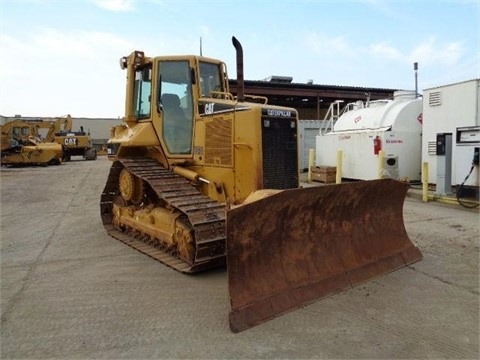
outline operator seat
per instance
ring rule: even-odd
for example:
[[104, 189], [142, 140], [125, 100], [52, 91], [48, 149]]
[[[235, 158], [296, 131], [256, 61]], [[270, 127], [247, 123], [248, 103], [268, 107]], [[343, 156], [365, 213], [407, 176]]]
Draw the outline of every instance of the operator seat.
[[167, 122], [183, 123], [187, 121], [187, 119], [183, 111], [180, 106], [180, 101], [179, 96], [175, 94], [166, 93], [161, 96], [161, 100], [162, 108], [165, 114], [166, 120]]
[[190, 153], [192, 138], [192, 123], [185, 114], [180, 105], [180, 100], [179, 96], [175, 94], [165, 93], [161, 97], [164, 125], [163, 124], [164, 139], [170, 151], [174, 153]]

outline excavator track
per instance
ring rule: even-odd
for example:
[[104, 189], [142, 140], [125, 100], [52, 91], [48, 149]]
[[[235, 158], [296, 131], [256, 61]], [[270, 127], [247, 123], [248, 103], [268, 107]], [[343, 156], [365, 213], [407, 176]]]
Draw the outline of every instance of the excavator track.
[[[102, 222], [109, 235], [131, 247], [183, 273], [192, 273], [224, 265], [226, 256], [226, 212], [225, 205], [217, 202], [204, 195], [188, 180], [166, 169], [153, 159], [132, 157], [114, 160], [105, 187], [102, 193], [100, 206]], [[195, 258], [193, 263], [188, 263], [178, 257], [176, 253], [170, 250], [158, 239], [154, 239], [149, 235], [142, 233], [141, 229], [123, 230], [113, 226], [113, 203], [119, 195], [119, 175], [124, 168], [142, 180], [158, 198], [158, 203], [164, 203], [164, 206], [184, 214], [187, 218], [194, 232], [195, 246]]]

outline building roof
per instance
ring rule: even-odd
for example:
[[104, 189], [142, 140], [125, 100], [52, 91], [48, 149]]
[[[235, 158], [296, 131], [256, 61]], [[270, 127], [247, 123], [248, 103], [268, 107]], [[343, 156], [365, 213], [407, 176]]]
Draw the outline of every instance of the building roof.
[[[309, 83], [291, 83], [284, 81], [271, 81], [276, 78], [273, 76], [264, 80], [244, 80], [245, 94], [268, 97], [268, 104], [287, 106], [295, 108], [306, 108], [304, 107], [316, 108], [320, 102], [322, 108], [327, 108], [333, 102], [337, 100], [344, 100], [345, 103], [368, 99], [373, 100], [393, 98], [393, 93], [400, 89], [392, 89], [348, 86], [326, 85], [313, 84]], [[234, 95], [237, 93], [237, 79], [229, 79], [230, 92]]]

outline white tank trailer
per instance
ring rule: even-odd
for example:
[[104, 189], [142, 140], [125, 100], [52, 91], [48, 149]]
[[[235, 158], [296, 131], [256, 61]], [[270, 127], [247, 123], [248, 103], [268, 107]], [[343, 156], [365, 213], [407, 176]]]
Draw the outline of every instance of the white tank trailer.
[[421, 181], [422, 109], [422, 99], [416, 97], [415, 92], [403, 91], [396, 91], [393, 99], [379, 100], [368, 102], [358, 102], [346, 106], [352, 109], [342, 113], [329, 133], [316, 135], [316, 155], [315, 162], [316, 166], [338, 166], [338, 152], [342, 151], [341, 162], [342, 179], [370, 180], [387, 177], [400, 180]]

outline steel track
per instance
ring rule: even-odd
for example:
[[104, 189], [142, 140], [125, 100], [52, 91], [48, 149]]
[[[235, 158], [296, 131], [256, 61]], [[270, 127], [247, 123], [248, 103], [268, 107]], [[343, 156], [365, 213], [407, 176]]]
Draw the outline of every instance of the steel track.
[[[137, 250], [181, 272], [191, 273], [206, 269], [224, 265], [225, 261], [226, 227], [226, 212], [225, 205], [217, 202], [204, 195], [186, 179], [166, 169], [153, 159], [145, 158], [122, 158], [113, 162], [106, 184], [101, 196], [101, 216], [103, 224], [109, 235]], [[124, 167], [136, 176], [142, 179], [147, 187], [155, 193], [158, 199], [150, 199], [182, 213], [187, 217], [194, 232], [195, 246], [195, 257], [194, 262], [190, 264], [177, 257], [175, 253], [169, 252], [159, 239], [153, 239], [138, 229], [134, 231], [123, 231], [113, 226], [113, 202], [119, 194], [119, 174]]]

